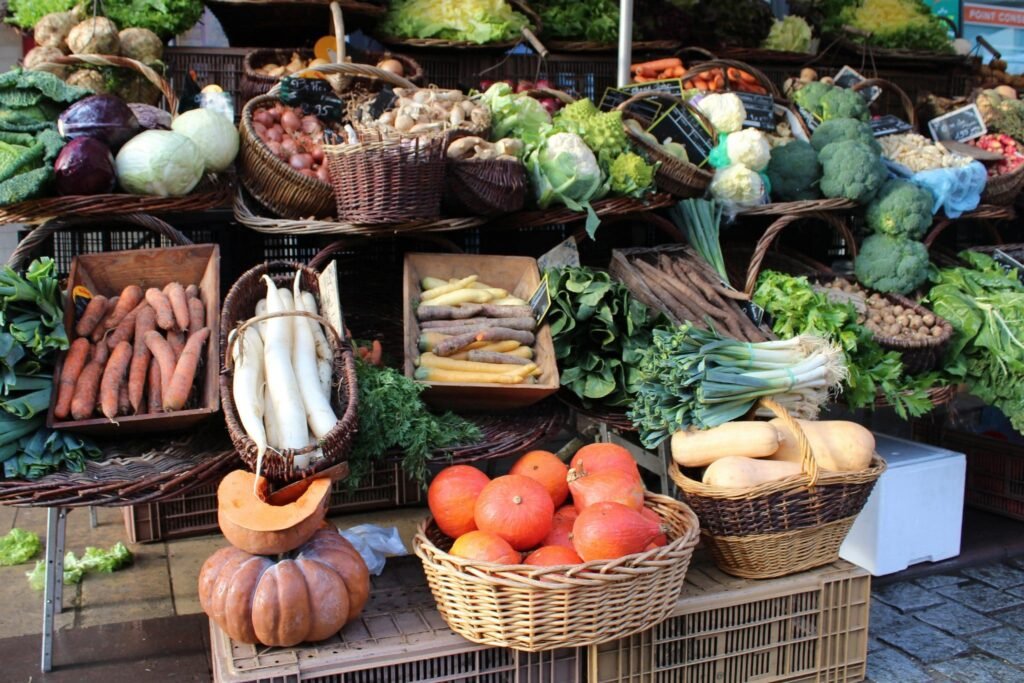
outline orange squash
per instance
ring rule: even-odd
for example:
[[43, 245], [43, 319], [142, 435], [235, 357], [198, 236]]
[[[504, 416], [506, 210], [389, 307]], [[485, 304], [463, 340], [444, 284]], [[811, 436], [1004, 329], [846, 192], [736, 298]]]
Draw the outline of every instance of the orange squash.
[[548, 535], [541, 541], [540, 546], [561, 546], [572, 549], [572, 530], [573, 524], [579, 513], [571, 503], [558, 509], [554, 514], [552, 528]]
[[477, 528], [474, 518], [476, 498], [490, 480], [485, 473], [474, 467], [467, 465], [454, 465], [444, 469], [434, 478], [428, 489], [428, 506], [438, 526], [442, 532], [453, 539]]
[[449, 552], [452, 555], [472, 560], [502, 564], [521, 564], [521, 555], [507, 541], [493, 533], [477, 530], [473, 530], [457, 538]]
[[258, 494], [253, 493], [255, 475], [245, 470], [235, 470], [227, 475], [220, 484], [217, 491], [219, 527], [228, 541], [238, 549], [256, 555], [276, 555], [294, 550], [312, 537], [325, 518], [332, 483], [330, 479], [315, 479], [310, 481], [306, 490], [295, 500], [289, 504], [277, 506], [265, 502], [268, 489], [268, 482], [262, 477], [255, 481]]
[[536, 450], [525, 454], [511, 467], [510, 474], [519, 474], [535, 480], [542, 484], [548, 491], [556, 508], [564, 503], [569, 494], [567, 480], [568, 466], [564, 463], [554, 454], [548, 451]]
[[525, 564], [539, 566], [551, 566], [581, 564], [582, 560], [576, 552], [570, 548], [557, 545], [552, 545], [539, 548], [527, 556], [524, 561]]
[[639, 511], [644, 505], [644, 486], [638, 475], [634, 477], [627, 469], [611, 468], [591, 473], [580, 470], [571, 469], [568, 476], [570, 489], [576, 509], [581, 512], [588, 507], [598, 502], [609, 501], [617, 502]]
[[[645, 517], [660, 527], [662, 526], [662, 521], [658, 514], [651, 509], [646, 507], [640, 508], [640, 513]], [[668, 537], [664, 532], [660, 532], [652, 542], [652, 545], [656, 547], [660, 547], [668, 544]]]
[[553, 523], [554, 505], [548, 491], [538, 482], [522, 475], [510, 474], [493, 479], [481, 492], [475, 505], [475, 519], [479, 529], [495, 534], [506, 540], [514, 549], [522, 551], [535, 547], [550, 531]]
[[328, 639], [362, 611], [369, 594], [369, 572], [358, 552], [333, 529], [320, 529], [311, 539], [281, 560], [251, 554], [234, 547], [222, 548], [207, 559], [200, 572], [199, 583], [200, 604], [207, 615], [233, 639], [243, 643], [282, 647]]
[[640, 475], [638, 466], [631, 453], [623, 447], [610, 443], [599, 442], [587, 445], [579, 449], [570, 461], [570, 469], [580, 472], [595, 473], [610, 469], [620, 469], [633, 474], [639, 479]]
[[615, 502], [600, 502], [583, 509], [573, 526], [573, 539], [574, 549], [584, 561], [615, 559], [644, 551], [662, 531], [660, 525], [653, 522], [636, 510]]

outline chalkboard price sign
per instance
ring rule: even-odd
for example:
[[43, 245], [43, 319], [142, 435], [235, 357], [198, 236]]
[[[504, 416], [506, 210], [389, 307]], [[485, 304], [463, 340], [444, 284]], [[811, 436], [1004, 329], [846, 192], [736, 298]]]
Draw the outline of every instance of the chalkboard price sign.
[[281, 101], [292, 106], [299, 106], [306, 115], [312, 114], [323, 120], [340, 120], [345, 111], [345, 105], [334, 93], [329, 83], [323, 80], [291, 77], [286, 77], [281, 80], [281, 87], [279, 97]]
[[655, 122], [649, 131], [659, 140], [669, 138], [684, 145], [690, 159], [698, 162], [707, 159], [715, 145], [715, 137], [691, 114], [683, 107], [673, 106]]
[[[846, 88], [850, 88], [866, 79], [860, 73], [848, 66], [844, 66], [836, 75], [833, 79], [833, 84], [839, 87]], [[881, 90], [878, 86], [873, 86], [858, 92], [870, 104], [874, 102], [881, 94]]]
[[932, 138], [937, 141], [945, 141], [950, 140], [958, 142], [962, 142], [982, 136], [987, 132], [987, 127], [976, 104], [971, 104], [930, 120], [928, 125]]
[[[635, 84], [618, 88], [607, 88], [599, 106], [602, 111], [610, 111], [627, 99], [638, 93], [659, 91], [669, 93], [678, 96], [681, 92], [681, 82], [677, 79], [640, 84]], [[662, 111], [665, 100], [653, 99], [654, 98], [633, 103], [628, 107], [631, 112], [649, 121], [655, 120]]]
[[909, 123], [893, 115], [885, 115], [872, 119], [870, 123], [874, 137], [881, 137], [894, 134], [910, 132], [913, 128]]
[[745, 92], [737, 92], [736, 94], [743, 103], [746, 113], [745, 126], [767, 131], [774, 131], [776, 127], [775, 120], [775, 110], [773, 98], [767, 95]]

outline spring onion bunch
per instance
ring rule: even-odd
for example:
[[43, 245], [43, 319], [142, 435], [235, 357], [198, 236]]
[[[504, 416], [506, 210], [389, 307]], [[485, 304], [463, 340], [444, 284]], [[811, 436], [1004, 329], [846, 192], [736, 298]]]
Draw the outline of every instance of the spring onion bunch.
[[722, 337], [713, 331], [701, 330], [688, 323], [670, 330], [655, 330], [651, 346], [644, 351], [639, 364], [640, 380], [638, 394], [629, 415], [646, 447], [654, 448], [674, 432], [692, 427], [707, 429], [736, 419], [749, 412], [760, 397], [771, 397], [797, 417], [814, 418], [833, 392], [837, 392], [847, 372], [841, 349], [823, 337], [802, 335], [787, 340], [747, 343]]
[[720, 226], [723, 212], [722, 205], [713, 200], [695, 199], [688, 199], [679, 202], [669, 209], [669, 215], [676, 228], [683, 232], [689, 242], [697, 252], [718, 274], [724, 283], [729, 283], [720, 242]]

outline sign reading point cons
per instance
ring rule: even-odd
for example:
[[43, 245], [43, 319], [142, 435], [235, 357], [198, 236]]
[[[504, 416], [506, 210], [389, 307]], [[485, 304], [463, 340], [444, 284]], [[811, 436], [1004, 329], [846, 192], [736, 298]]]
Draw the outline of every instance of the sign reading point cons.
[[1010, 27], [1017, 28], [1024, 28], [1024, 9], [1017, 9], [991, 5], [964, 3], [963, 8], [963, 17], [964, 23], [969, 24]]

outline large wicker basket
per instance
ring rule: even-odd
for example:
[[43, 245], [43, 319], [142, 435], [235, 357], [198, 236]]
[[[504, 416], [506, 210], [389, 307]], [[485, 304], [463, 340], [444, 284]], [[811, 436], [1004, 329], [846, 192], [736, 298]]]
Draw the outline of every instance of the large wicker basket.
[[471, 641], [487, 645], [534, 651], [599, 644], [643, 631], [666, 618], [678, 599], [699, 533], [698, 519], [690, 508], [670, 498], [647, 493], [645, 506], [657, 513], [668, 528], [669, 543], [665, 546], [614, 560], [592, 562], [570, 566], [539, 567], [527, 565], [505, 565], [473, 561], [450, 555], [447, 551], [452, 543], [430, 518], [422, 523], [413, 541], [414, 552], [422, 560], [426, 576], [440, 613], [452, 630]]
[[520, 160], [461, 160], [447, 162], [445, 185], [445, 203], [457, 211], [475, 215], [488, 216], [519, 211], [525, 204], [529, 187], [525, 166]]
[[983, 204], [1002, 206], [1008, 206], [1013, 204], [1018, 196], [1024, 188], [1024, 166], [1020, 166], [1010, 173], [988, 177], [981, 199]]
[[855, 472], [832, 472], [819, 470], [808, 443], [799, 425], [779, 404], [762, 398], [759, 405], [777, 414], [796, 436], [802, 455], [802, 473], [746, 489], [723, 488], [706, 485], [685, 475], [674, 461], [670, 463], [669, 473], [682, 499], [694, 509], [701, 521], [703, 537], [720, 569], [730, 574], [746, 578], [771, 578], [799, 572], [833, 562], [838, 558], [839, 547], [886, 466], [884, 460], [875, 455], [868, 469]]
[[[345, 461], [357, 428], [357, 390], [354, 359], [351, 345], [343, 341], [340, 332], [326, 325], [334, 354], [334, 364], [332, 405], [340, 420], [320, 442], [301, 449], [288, 449], [280, 452], [268, 448], [263, 459], [261, 474], [277, 482], [293, 481], [307, 477], [334, 464]], [[301, 285], [304, 291], [312, 292], [319, 302], [320, 296], [317, 271], [301, 264], [278, 261], [258, 265], [245, 272], [232, 286], [224, 300], [221, 315], [221, 348], [220, 355], [222, 371], [220, 381], [225, 419], [231, 439], [239, 455], [250, 469], [256, 470], [257, 446], [242, 427], [233, 395], [231, 366], [227, 361], [230, 352], [228, 337], [237, 324], [255, 316], [256, 303], [266, 295], [266, 287], [262, 280], [263, 275], [271, 275], [279, 287], [291, 287], [296, 269], [302, 271]], [[296, 468], [295, 457], [313, 453], [317, 448], [321, 449], [324, 457], [305, 468]]]

